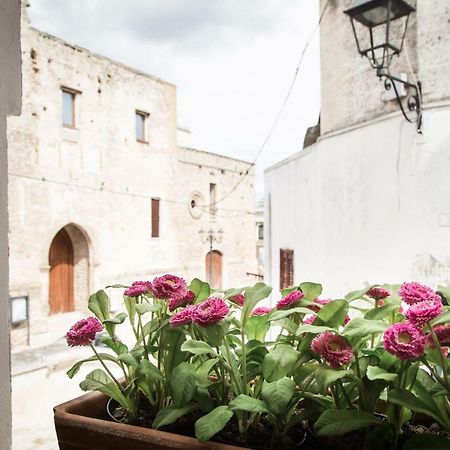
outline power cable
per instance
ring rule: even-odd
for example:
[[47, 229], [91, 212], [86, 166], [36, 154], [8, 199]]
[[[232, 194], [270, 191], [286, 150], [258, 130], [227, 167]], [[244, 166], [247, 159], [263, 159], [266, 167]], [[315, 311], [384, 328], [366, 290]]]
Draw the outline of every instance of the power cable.
[[207, 205], [203, 205], [207, 208], [217, 205], [229, 197], [241, 184], [249, 174], [252, 168], [255, 166], [256, 162], [264, 150], [273, 133], [277, 126], [286, 106], [296, 81], [307, 50], [311, 44], [320, 25], [331, 0], [328, 0], [322, 11], [318, 21], [311, 34], [302, 51], [290, 85], [284, 100], [278, 113], [261, 146], [257, 152], [249, 168], [244, 173], [232, 189], [221, 198]]

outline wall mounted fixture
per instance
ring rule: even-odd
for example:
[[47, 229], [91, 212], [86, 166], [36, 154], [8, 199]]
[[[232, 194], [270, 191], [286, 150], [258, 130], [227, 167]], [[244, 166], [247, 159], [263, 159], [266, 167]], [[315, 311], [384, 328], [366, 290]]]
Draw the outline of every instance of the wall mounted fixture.
[[[408, 122], [416, 123], [418, 133], [421, 133], [422, 119], [422, 94], [420, 81], [412, 83], [402, 78], [391, 74], [389, 68], [394, 56], [399, 56], [403, 48], [410, 14], [416, 10], [403, 0], [355, 0], [353, 5], [344, 12], [350, 19], [358, 50], [361, 56], [367, 57], [371, 65], [376, 71], [377, 76], [384, 81], [385, 90], [394, 90], [397, 101], [403, 115]], [[407, 91], [406, 99], [402, 101], [399, 88], [402, 84]], [[415, 118], [411, 118], [408, 111], [417, 113]]]

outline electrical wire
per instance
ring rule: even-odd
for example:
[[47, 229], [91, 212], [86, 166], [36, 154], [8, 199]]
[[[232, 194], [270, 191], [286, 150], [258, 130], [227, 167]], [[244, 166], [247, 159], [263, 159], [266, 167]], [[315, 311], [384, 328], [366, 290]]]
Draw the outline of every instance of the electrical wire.
[[204, 206], [208, 209], [222, 202], [230, 196], [241, 184], [248, 175], [265, 149], [267, 144], [276, 128], [291, 95], [307, 50], [311, 44], [320, 25], [331, 0], [328, 0], [321, 13], [319, 19], [302, 51], [291, 82], [286, 95], [277, 115], [263, 142], [252, 161], [251, 166], [245, 171], [241, 177], [229, 192], [219, 199]]

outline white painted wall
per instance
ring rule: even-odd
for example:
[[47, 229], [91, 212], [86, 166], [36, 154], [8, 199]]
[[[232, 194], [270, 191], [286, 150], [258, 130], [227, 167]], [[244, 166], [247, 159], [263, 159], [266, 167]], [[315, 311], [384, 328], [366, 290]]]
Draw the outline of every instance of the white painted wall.
[[8, 200], [7, 196], [8, 188], [7, 181], [8, 177], [7, 142], [6, 128], [8, 115], [20, 114], [21, 92], [20, 32], [20, 0], [3, 0], [0, 4], [0, 355], [0, 403], [1, 407], [0, 422], [0, 449], [7, 450], [11, 445], [11, 409], [9, 323], [8, 269], [8, 217], [7, 210]]
[[324, 136], [314, 145], [266, 170], [266, 224], [271, 223], [266, 228], [267, 267], [266, 281], [276, 287], [279, 285], [279, 248], [290, 248], [294, 250], [296, 283], [303, 281], [318, 281], [324, 284], [326, 295], [338, 296], [369, 283], [392, 283], [415, 279], [435, 285], [439, 283], [450, 284], [450, 126], [450, 103], [431, 106], [425, 112], [424, 137], [417, 135], [414, 128], [398, 114]]

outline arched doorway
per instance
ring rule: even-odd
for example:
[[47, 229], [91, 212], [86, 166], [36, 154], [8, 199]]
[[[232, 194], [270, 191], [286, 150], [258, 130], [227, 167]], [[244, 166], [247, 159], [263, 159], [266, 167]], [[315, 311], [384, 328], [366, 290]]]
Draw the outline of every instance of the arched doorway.
[[49, 298], [50, 314], [63, 313], [85, 308], [89, 297], [90, 289], [90, 272], [91, 268], [90, 259], [90, 241], [85, 231], [80, 227], [72, 223], [65, 226], [56, 234], [51, 244], [49, 254], [49, 264], [50, 268], [49, 281]]
[[50, 314], [55, 314], [74, 310], [74, 252], [72, 242], [67, 232], [63, 227], [55, 236], [52, 241], [49, 252], [50, 279], [49, 280], [49, 292]]
[[221, 289], [222, 285], [222, 255], [218, 250], [214, 250], [207, 253], [205, 260], [206, 274], [206, 278], [211, 287], [215, 289]]

